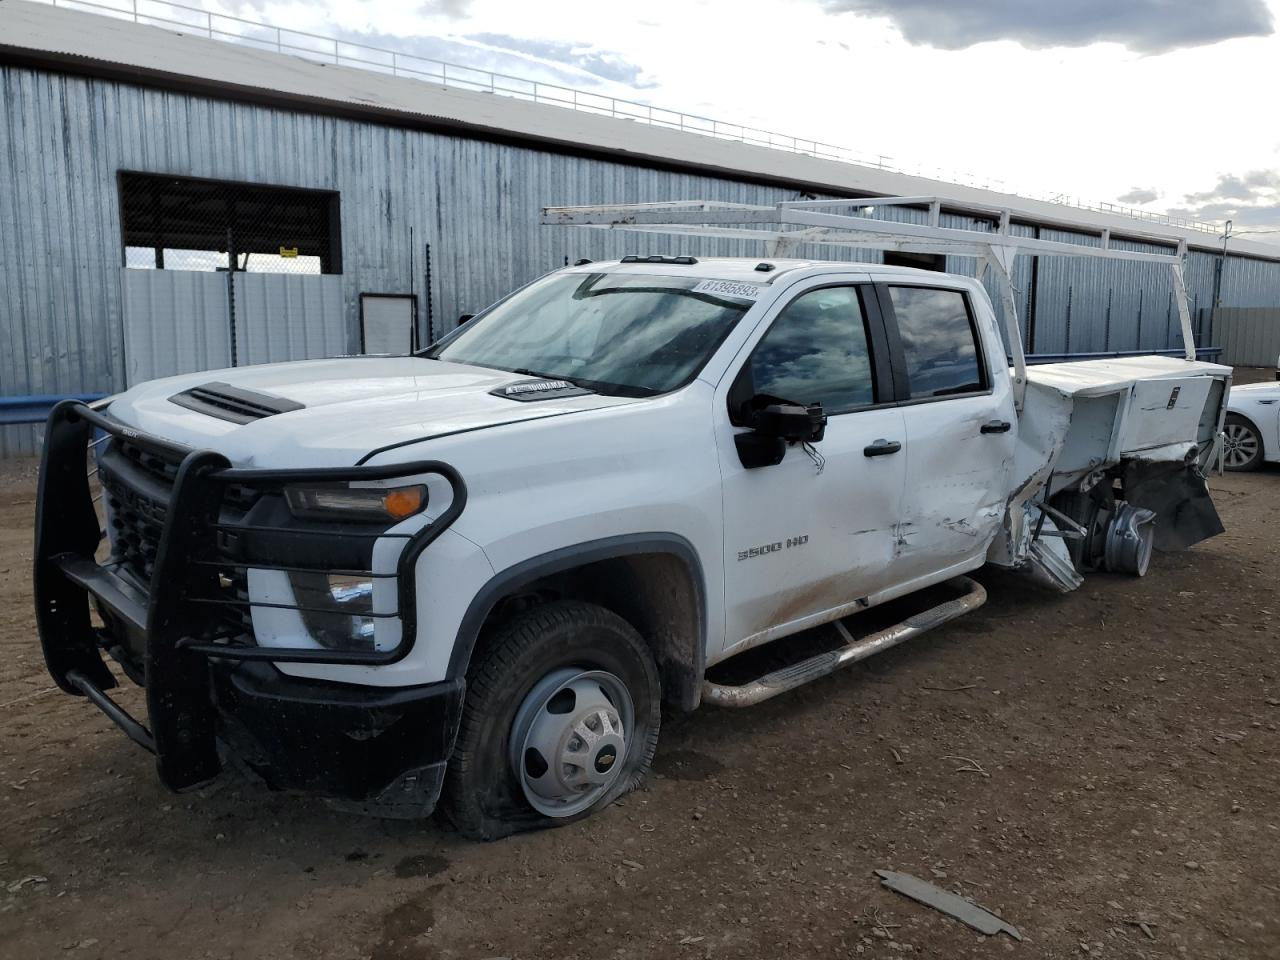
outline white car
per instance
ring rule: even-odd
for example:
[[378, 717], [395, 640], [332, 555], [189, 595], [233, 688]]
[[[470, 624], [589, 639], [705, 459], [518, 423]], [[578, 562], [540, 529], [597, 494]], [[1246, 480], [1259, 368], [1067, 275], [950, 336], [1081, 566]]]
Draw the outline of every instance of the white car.
[[1277, 382], [1264, 382], [1235, 386], [1230, 391], [1224, 428], [1223, 462], [1226, 469], [1233, 471], [1255, 471], [1264, 461], [1280, 462], [1280, 371], [1277, 371]]

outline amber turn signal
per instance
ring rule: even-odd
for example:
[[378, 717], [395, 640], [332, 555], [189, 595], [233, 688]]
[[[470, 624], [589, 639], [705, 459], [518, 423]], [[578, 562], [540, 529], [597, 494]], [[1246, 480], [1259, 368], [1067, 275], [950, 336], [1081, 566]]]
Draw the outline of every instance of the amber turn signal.
[[388, 491], [383, 498], [383, 506], [388, 515], [397, 519], [402, 519], [418, 512], [425, 506], [425, 499], [426, 487], [419, 485], [399, 488]]

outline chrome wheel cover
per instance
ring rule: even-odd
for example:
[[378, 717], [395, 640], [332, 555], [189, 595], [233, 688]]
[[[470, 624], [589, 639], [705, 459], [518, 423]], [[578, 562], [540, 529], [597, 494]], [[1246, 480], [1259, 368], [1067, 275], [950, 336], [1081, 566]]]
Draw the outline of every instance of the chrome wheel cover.
[[592, 806], [613, 787], [624, 768], [629, 737], [633, 735], [634, 705], [624, 682], [609, 672], [580, 668], [564, 668], [553, 671], [533, 687], [516, 712], [510, 739], [510, 762], [531, 807], [549, 817], [561, 818], [573, 816]]

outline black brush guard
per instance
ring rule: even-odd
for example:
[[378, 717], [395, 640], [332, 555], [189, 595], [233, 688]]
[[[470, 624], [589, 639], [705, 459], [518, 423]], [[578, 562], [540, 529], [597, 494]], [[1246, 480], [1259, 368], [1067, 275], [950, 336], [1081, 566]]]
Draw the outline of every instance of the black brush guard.
[[[175, 791], [212, 779], [220, 770], [217, 748], [219, 721], [212, 665], [247, 663], [233, 685], [242, 692], [261, 682], [263, 671], [280, 662], [371, 665], [391, 664], [409, 654], [415, 635], [415, 564], [421, 553], [455, 521], [466, 505], [466, 487], [454, 467], [438, 461], [328, 469], [282, 470], [235, 470], [220, 453], [186, 448], [142, 433], [78, 401], [66, 401], [55, 406], [48, 420], [36, 504], [34, 583], [37, 625], [47, 666], [58, 686], [68, 693], [86, 696], [135, 741], [155, 754], [160, 779]], [[342, 650], [255, 646], [216, 615], [224, 607], [283, 606], [227, 597], [219, 571], [249, 568], [397, 577], [398, 612], [402, 630], [399, 644], [391, 650]], [[353, 529], [268, 528], [227, 521], [222, 505], [228, 489], [279, 489], [283, 484], [386, 480], [425, 474], [441, 475], [452, 488], [451, 504], [434, 522], [411, 534]], [[94, 559], [103, 535], [90, 492], [87, 451], [95, 430], [177, 465], [152, 565], [149, 590]], [[394, 574], [259, 562], [219, 554], [226, 534], [366, 539], [397, 537], [406, 540]], [[329, 714], [358, 715], [381, 730], [389, 708], [404, 707], [413, 692], [312, 684], [299, 690], [287, 705], [309, 709], [322, 700]], [[104, 692], [117, 685], [102, 656], [107, 649], [146, 690], [148, 726], [138, 722]], [[460, 691], [451, 688], [414, 701], [441, 726], [437, 736], [446, 754], [456, 723]], [[126, 636], [140, 653], [141, 669], [123, 656]], [[96, 629], [91, 620], [91, 597], [111, 629]], [[359, 797], [365, 786], [352, 781], [341, 785], [337, 794]], [[282, 779], [301, 782], [316, 778], [315, 768]], [[334, 758], [315, 756], [313, 765], [326, 766]], [[269, 702], [279, 703], [281, 691], [272, 689]]]

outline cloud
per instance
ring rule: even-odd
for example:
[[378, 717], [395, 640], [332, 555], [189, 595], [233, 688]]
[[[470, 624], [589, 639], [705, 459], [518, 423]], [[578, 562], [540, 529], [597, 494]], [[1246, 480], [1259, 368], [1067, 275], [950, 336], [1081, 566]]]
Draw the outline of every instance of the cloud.
[[1271, 35], [1274, 23], [1264, 0], [1054, 0], [1042, 3], [1029, 0], [820, 0], [828, 11], [890, 18], [909, 43], [951, 50], [963, 49], [986, 41], [1009, 39], [1028, 47], [1083, 46], [1098, 42], [1116, 42], [1142, 53], [1158, 53], [1177, 48], [1206, 45], [1230, 38]]
[[1280, 230], [1280, 170], [1254, 170], [1241, 174], [1224, 174], [1219, 176], [1217, 184], [1209, 190], [1186, 194], [1184, 206], [1170, 210], [1171, 214], [1221, 222], [1232, 219], [1234, 231], [1265, 230]]
[[1126, 204], [1145, 204], [1153, 202], [1160, 198], [1160, 194], [1155, 188], [1144, 188], [1134, 186], [1128, 192], [1117, 197], [1118, 202]]
[[555, 40], [528, 39], [493, 33], [468, 34], [467, 38], [493, 47], [529, 55], [542, 60], [571, 65], [601, 78], [641, 89], [656, 85], [644, 77], [644, 70], [639, 66], [629, 62], [616, 53], [594, 49], [588, 45]]
[[1208, 191], [1188, 194], [1185, 199], [1189, 203], [1209, 203], [1226, 200], [1238, 200], [1249, 201], [1257, 199], [1260, 195], [1280, 189], [1280, 171], [1256, 170], [1239, 176], [1228, 174], [1220, 175], [1218, 183], [1214, 188]]
[[[473, 0], [422, 0], [415, 6], [402, 5], [398, 12], [421, 18], [444, 17], [451, 19], [462, 19], [470, 16]], [[227, 12], [239, 16], [261, 15], [263, 9], [274, 5], [272, 0], [223, 0], [218, 6]], [[365, 0], [323, 0], [311, 6], [326, 9], [329, 14], [337, 14], [332, 19], [340, 19], [345, 7], [356, 6], [368, 9], [377, 6]]]
[[[447, 62], [478, 72], [450, 71], [450, 77], [464, 84], [468, 78], [488, 87], [483, 72], [503, 73], [525, 80], [571, 87], [605, 94], [609, 84], [640, 91], [658, 86], [644, 69], [616, 51], [595, 43], [515, 35], [483, 29], [472, 8], [475, 0], [423, 0], [414, 6], [400, 6], [393, 0], [328, 0], [308, 6], [305, 18], [291, 17], [287, 0], [221, 0], [226, 9], [247, 20], [284, 26], [287, 40], [301, 56], [310, 51], [332, 58], [332, 37], [347, 45], [341, 54], [367, 61], [370, 68], [389, 68], [391, 60], [388, 50], [410, 58]], [[252, 42], [274, 43], [274, 26], [263, 29], [229, 20], [218, 27], [239, 33]], [[400, 65], [427, 75], [438, 74], [438, 67], [402, 59]], [[320, 40], [288, 31], [292, 28], [317, 34]], [[523, 93], [525, 87], [511, 84]]]
[[1213, 204], [1190, 208], [1171, 208], [1169, 214], [1222, 223], [1228, 220], [1233, 221], [1233, 232], [1240, 232], [1245, 228], [1266, 228], [1280, 230], [1280, 202], [1270, 204], [1236, 205], [1225, 203]]
[[450, 79], [464, 84], [469, 79], [482, 84], [489, 82], [479, 73], [489, 71], [527, 80], [587, 90], [619, 84], [634, 90], [655, 87], [643, 68], [610, 51], [598, 49], [588, 44], [521, 38], [493, 33], [480, 33], [460, 35], [392, 34], [376, 31], [358, 31], [334, 27], [331, 34], [353, 48], [342, 52], [381, 63], [384, 58], [372, 51], [357, 49], [361, 46], [397, 51], [401, 68], [435, 74], [439, 68], [412, 59], [442, 61], [468, 68], [458, 72], [450, 71]]
[[468, 15], [471, 0], [427, 0], [419, 5], [418, 12], [424, 16], [432, 16], [439, 15], [455, 19], [460, 19]]

